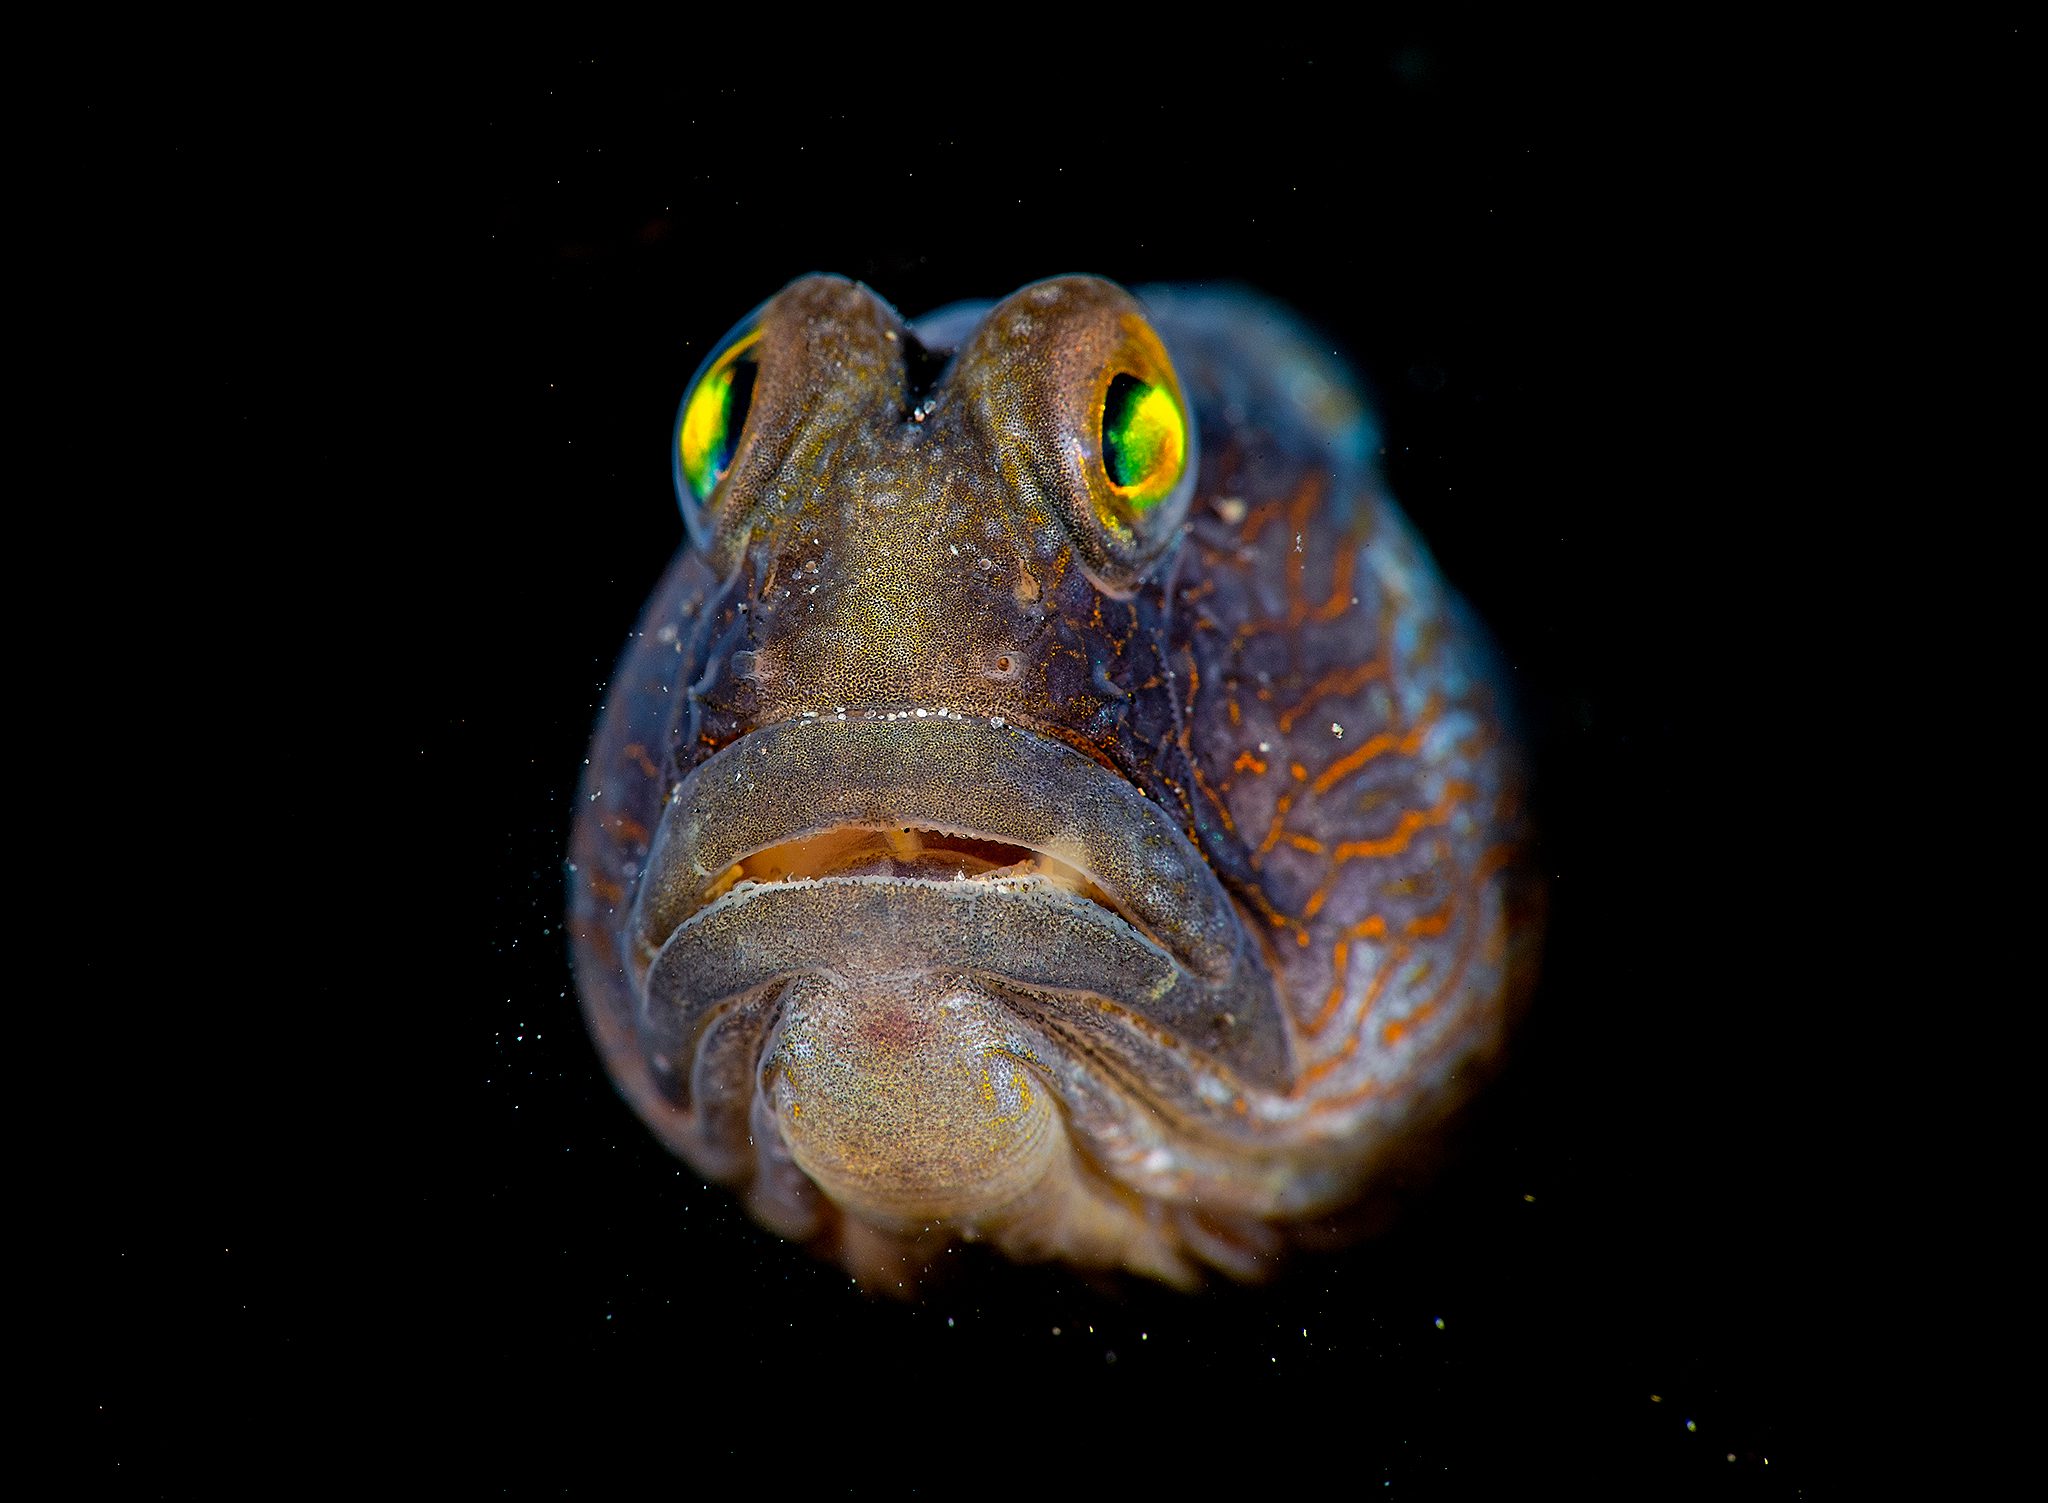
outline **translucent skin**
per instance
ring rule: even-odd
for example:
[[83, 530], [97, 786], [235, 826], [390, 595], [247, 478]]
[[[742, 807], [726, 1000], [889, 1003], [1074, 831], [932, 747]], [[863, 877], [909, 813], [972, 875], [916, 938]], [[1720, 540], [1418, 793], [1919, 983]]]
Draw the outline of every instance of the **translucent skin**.
[[[1277, 307], [1235, 290], [1148, 289], [1142, 301], [1097, 278], [1062, 278], [910, 327], [860, 285], [817, 276], [789, 286], [759, 312], [759, 370], [744, 434], [620, 662], [590, 755], [570, 867], [577, 975], [590, 1025], [619, 1088], [655, 1131], [706, 1176], [739, 1185], [759, 1220], [840, 1259], [864, 1282], [898, 1288], [949, 1238], [1189, 1283], [1202, 1263], [1252, 1278], [1299, 1224], [1350, 1201], [1470, 1087], [1532, 979], [1541, 897], [1526, 862], [1518, 761], [1487, 644], [1375, 477], [1375, 433], [1348, 377]], [[1103, 391], [1118, 372], [1184, 392], [1198, 464], [1167, 500], [1133, 511], [1107, 482], [1100, 453]]]

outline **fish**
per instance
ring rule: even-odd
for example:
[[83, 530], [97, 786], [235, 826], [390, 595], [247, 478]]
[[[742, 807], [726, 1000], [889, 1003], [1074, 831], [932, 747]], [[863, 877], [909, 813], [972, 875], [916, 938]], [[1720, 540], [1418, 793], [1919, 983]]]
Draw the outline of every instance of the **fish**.
[[582, 780], [568, 864], [571, 945], [584, 1016], [611, 1080], [656, 1136], [705, 1178], [734, 1187], [758, 1222], [839, 1262], [862, 1286], [910, 1292], [957, 1244], [1199, 1288], [1209, 1272], [1258, 1280], [1406, 1163], [1497, 1065], [1535, 977], [1543, 914], [1524, 752], [1499, 654], [1384, 487], [1378, 428], [1353, 375], [1293, 312], [1243, 287], [1121, 285], [1068, 275], [908, 321], [860, 282], [814, 274], [776, 292], [713, 349], [682, 397], [670, 454], [686, 535], [610, 678]]

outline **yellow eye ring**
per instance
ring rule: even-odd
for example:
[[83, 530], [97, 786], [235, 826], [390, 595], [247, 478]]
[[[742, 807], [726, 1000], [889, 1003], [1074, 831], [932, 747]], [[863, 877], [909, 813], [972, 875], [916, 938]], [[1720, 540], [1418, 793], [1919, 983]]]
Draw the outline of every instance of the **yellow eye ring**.
[[1145, 514], [1170, 495], [1182, 477], [1187, 457], [1187, 422], [1179, 403], [1170, 387], [1147, 382], [1127, 373], [1119, 373], [1110, 381], [1104, 398], [1101, 422], [1101, 448], [1104, 470], [1111, 491], [1136, 517]]
[[758, 367], [753, 351], [760, 338], [760, 330], [755, 326], [729, 342], [709, 360], [685, 399], [677, 422], [675, 456], [679, 491], [702, 506], [730, 467], [744, 429]]

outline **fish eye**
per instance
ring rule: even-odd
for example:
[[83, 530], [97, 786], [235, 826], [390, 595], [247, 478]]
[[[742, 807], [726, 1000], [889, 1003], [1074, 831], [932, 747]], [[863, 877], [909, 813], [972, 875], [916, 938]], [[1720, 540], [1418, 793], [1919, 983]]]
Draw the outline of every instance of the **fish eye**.
[[759, 326], [749, 320], [715, 352], [700, 371], [684, 401], [677, 428], [677, 475], [689, 499], [704, 505], [730, 468], [744, 430], [758, 374], [757, 348], [760, 338]]
[[1187, 455], [1187, 423], [1176, 396], [1167, 386], [1149, 383], [1129, 373], [1119, 373], [1108, 384], [1101, 417], [1101, 455], [1111, 491], [1137, 518], [1149, 512], [1173, 492], [1184, 471]]

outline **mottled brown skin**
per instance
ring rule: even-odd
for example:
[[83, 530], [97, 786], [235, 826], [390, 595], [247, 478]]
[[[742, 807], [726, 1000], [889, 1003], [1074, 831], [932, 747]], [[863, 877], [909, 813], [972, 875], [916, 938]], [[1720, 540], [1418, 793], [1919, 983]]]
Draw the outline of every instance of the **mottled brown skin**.
[[[793, 283], [760, 311], [759, 374], [738, 448], [622, 660], [592, 751], [571, 864], [578, 981], [608, 1067], [641, 1116], [704, 1174], [739, 1185], [762, 1222], [839, 1257], [865, 1283], [907, 1287], [929, 1255], [953, 1238], [1189, 1283], [1201, 1263], [1255, 1277], [1295, 1226], [1347, 1202], [1468, 1088], [1532, 975], [1538, 891], [1527, 874], [1516, 759], [1485, 642], [1377, 482], [1370, 425], [1346, 378], [1279, 309], [1237, 292], [1157, 289], [1142, 304], [1106, 281], [1066, 277], [910, 328], [863, 286], [819, 276]], [[1103, 393], [1118, 371], [1185, 390], [1200, 463], [1166, 503], [1134, 516], [1109, 487], [1100, 450]]]

